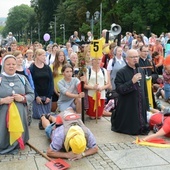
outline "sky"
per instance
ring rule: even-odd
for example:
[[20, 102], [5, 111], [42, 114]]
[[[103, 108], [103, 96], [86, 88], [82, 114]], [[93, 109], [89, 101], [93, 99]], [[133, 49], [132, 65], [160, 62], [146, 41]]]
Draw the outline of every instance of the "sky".
[[30, 6], [30, 1], [32, 0], [0, 0], [0, 17], [7, 17], [8, 15], [9, 9], [15, 6], [18, 6], [22, 4], [25, 4]]

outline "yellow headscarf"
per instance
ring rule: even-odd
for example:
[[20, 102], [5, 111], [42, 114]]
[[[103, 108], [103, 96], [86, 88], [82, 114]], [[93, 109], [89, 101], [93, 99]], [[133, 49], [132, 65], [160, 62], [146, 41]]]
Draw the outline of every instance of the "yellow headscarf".
[[85, 151], [86, 147], [86, 140], [84, 132], [80, 126], [76, 125], [75, 126], [71, 126], [67, 133], [64, 144], [65, 148], [68, 153], [69, 149], [70, 148], [71, 148], [73, 153], [78, 154], [83, 153]]

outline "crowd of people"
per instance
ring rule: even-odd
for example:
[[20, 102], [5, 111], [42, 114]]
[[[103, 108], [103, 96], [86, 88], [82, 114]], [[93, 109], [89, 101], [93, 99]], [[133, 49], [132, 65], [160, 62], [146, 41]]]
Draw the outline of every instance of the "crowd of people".
[[[168, 57], [170, 49], [166, 49], [166, 44], [169, 43], [170, 33], [164, 34], [163, 32], [159, 37], [152, 33], [151, 37], [147, 37], [143, 34], [138, 34], [135, 32], [127, 32], [125, 36], [121, 38], [120, 44], [115, 40], [110, 40], [106, 44], [106, 29], [103, 29], [101, 37], [103, 55], [98, 58], [94, 58], [90, 56], [90, 43], [80, 45], [80, 39], [76, 30], [72, 36], [71, 35], [64, 48], [56, 43], [47, 45], [45, 50], [42, 44], [37, 41], [23, 49], [18, 46], [16, 40], [12, 38], [6, 48], [0, 48], [0, 114], [0, 130], [0, 154], [12, 153], [16, 152], [19, 148], [23, 149], [29, 138], [29, 127], [31, 124], [32, 118], [39, 119], [39, 129], [45, 129], [47, 137], [51, 139], [50, 147], [47, 151], [47, 156], [54, 157], [67, 158], [72, 160], [76, 160], [88, 155], [95, 154], [98, 150], [95, 138], [89, 129], [84, 124], [81, 120], [81, 113], [83, 108], [86, 112], [87, 116], [91, 119], [101, 119], [102, 116], [111, 116], [111, 130], [116, 132], [133, 135], [148, 135], [150, 128], [147, 118], [148, 114], [152, 107], [157, 108], [158, 106], [154, 96], [155, 91], [156, 93], [157, 101], [161, 95], [168, 103], [170, 100], [170, 57]], [[84, 56], [86, 71], [83, 75], [79, 75], [80, 69], [79, 62], [80, 52]], [[108, 92], [114, 92], [117, 98], [106, 98]], [[87, 43], [93, 40], [93, 35], [88, 31]], [[18, 125], [10, 118], [16, 116]], [[13, 135], [13, 129], [18, 136]], [[151, 87], [148, 85], [149, 79], [151, 83]], [[12, 126], [19, 127], [14, 130]], [[55, 113], [54, 118], [50, 113]], [[84, 90], [81, 82], [84, 82]], [[14, 109], [17, 110], [14, 115]], [[12, 35], [10, 31], [9, 37]], [[82, 100], [84, 104], [82, 108]], [[165, 135], [165, 133], [160, 134]]]

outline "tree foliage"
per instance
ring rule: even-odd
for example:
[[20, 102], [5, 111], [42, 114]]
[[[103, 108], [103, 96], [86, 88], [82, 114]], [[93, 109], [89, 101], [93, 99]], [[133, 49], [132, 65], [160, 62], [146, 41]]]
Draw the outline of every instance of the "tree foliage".
[[[24, 30], [32, 28], [36, 28], [39, 23], [40, 29], [41, 41], [44, 33], [50, 33], [53, 38], [54, 36], [54, 29], [55, 15], [56, 17], [56, 23], [57, 39], [58, 43], [62, 42], [62, 38], [63, 30], [59, 29], [61, 24], [65, 24], [65, 28], [66, 38], [67, 39], [71, 36], [76, 29], [79, 33], [79, 35], [86, 35], [89, 30], [91, 29], [90, 25], [86, 20], [86, 11], [89, 11], [92, 15], [96, 11], [100, 11], [100, 5], [102, 2], [102, 29], [110, 29], [110, 25], [113, 23], [119, 24], [122, 28], [122, 35], [127, 31], [131, 31], [135, 30], [139, 33], [146, 33], [150, 27], [150, 32], [154, 32], [154, 33], [159, 35], [163, 32], [167, 32], [170, 28], [169, 17], [170, 19], [170, 9], [169, 0], [117, 0], [106, 0], [108, 1], [100, 0], [61, 0], [42, 0], [31, 0], [32, 6], [34, 9], [35, 13], [33, 13], [33, 9], [25, 5], [19, 6], [14, 7], [9, 13], [4, 33], [6, 33], [10, 31], [15, 32], [19, 30]], [[100, 37], [100, 26], [99, 22], [94, 25], [94, 33], [95, 37]], [[50, 29], [50, 23], [52, 27], [53, 25], [53, 29]]]
[[[32, 8], [31, 8], [27, 5], [21, 4], [23, 5], [13, 7], [8, 14], [8, 17], [6, 22], [6, 26], [3, 32], [3, 36], [4, 35], [11, 31], [11, 33], [12, 31], [14, 35], [15, 34], [19, 32], [21, 33], [22, 32], [27, 29], [26, 26], [28, 26], [28, 22], [34, 14], [34, 12]], [[31, 24], [31, 21], [30, 22]]]

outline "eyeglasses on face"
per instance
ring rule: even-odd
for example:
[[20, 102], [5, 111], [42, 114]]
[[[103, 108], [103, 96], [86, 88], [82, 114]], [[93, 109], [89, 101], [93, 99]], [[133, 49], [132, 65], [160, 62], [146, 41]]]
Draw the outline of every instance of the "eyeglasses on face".
[[144, 52], [150, 52], [148, 51], [141, 51]]
[[129, 58], [133, 59], [138, 58], [140, 57], [138, 56], [129, 56]]

